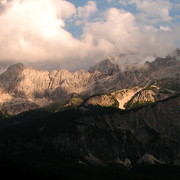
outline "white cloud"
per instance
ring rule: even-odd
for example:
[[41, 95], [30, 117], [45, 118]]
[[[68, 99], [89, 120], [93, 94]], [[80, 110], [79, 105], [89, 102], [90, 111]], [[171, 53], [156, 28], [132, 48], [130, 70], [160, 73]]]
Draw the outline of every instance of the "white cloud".
[[160, 26], [159, 28], [152, 26], [145, 26], [145, 30], [148, 32], [155, 32], [153, 33], [160, 31], [169, 31], [169, 32], [173, 30], [168, 26]]
[[96, 2], [92, 1], [88, 1], [86, 5], [82, 7], [78, 7], [77, 10], [77, 17], [82, 18], [86, 18], [90, 17], [93, 13], [97, 11]]
[[[106, 15], [106, 19], [100, 22], [89, 23], [84, 30], [85, 40], [87, 36], [87, 38], [91, 39], [92, 44], [96, 45], [98, 48], [102, 46], [103, 42], [105, 45], [105, 52], [109, 52], [114, 55], [127, 53], [131, 52], [132, 53], [140, 53], [147, 55], [152, 56], [156, 54], [157, 55], [165, 56], [168, 51], [174, 49], [173, 43], [171, 38], [164, 38], [168, 35], [163, 33], [159, 34], [159, 30], [152, 26], [147, 28], [147, 26], [139, 26], [136, 22], [135, 17], [131, 13], [120, 10], [115, 8], [112, 8], [107, 11]], [[169, 30], [166, 28], [161, 27], [161, 30]], [[171, 35], [168, 36], [171, 37]]]
[[[55, 8], [56, 13], [57, 17], [62, 18], [67, 18], [72, 16], [75, 12], [76, 11], [75, 6], [67, 1], [59, 0], [52, 0], [53, 4], [53, 8]], [[49, 2], [49, 3], [52, 1], [43, 0]]]
[[[5, 13], [0, 16], [0, 26], [4, 28], [0, 28], [0, 50], [2, 59], [26, 59], [31, 60], [38, 59], [53, 58], [53, 51], [58, 47], [53, 47], [56, 46], [61, 45], [69, 47], [67, 40], [73, 40], [73, 39], [70, 33], [64, 30], [65, 24], [63, 18], [66, 18], [72, 15], [75, 11], [75, 7], [71, 4], [66, 1], [59, 1], [60, 5], [57, 7], [56, 1], [44, 0], [31, 0], [21, 1], [15, 0], [10, 8]], [[48, 46], [51, 44], [53, 46]]]
[[150, 32], [157, 32], [158, 30], [159, 29], [155, 27], [150, 25], [146, 25], [148, 26], [145, 26], [145, 31]]
[[172, 20], [172, 17], [170, 15], [170, 10], [172, 7], [172, 3], [168, 0], [131, 0], [123, 1], [125, 0], [120, 0], [119, 3], [125, 5], [129, 5], [134, 4], [140, 12], [138, 17], [143, 21], [149, 21], [152, 23], [156, 23], [163, 22], [161, 21], [167, 22]]
[[0, 3], [0, 4], [4, 5], [8, 2], [6, 0], [2, 0]]
[[135, 46], [137, 38], [132, 38], [132, 35], [136, 35], [136, 37], [139, 37], [139, 31], [134, 21], [134, 18], [132, 14], [128, 12], [124, 12], [119, 10], [115, 8], [112, 8], [107, 11], [105, 20], [101, 22], [97, 22], [91, 23], [87, 25], [84, 31], [85, 37], [91, 37], [91, 40], [94, 44], [95, 45], [99, 47], [99, 45], [100, 47], [102, 42], [106, 44], [107, 50], [114, 51], [112, 52], [117, 53], [119, 50], [124, 51], [135, 48]]
[[[92, 22], [88, 21], [88, 18], [97, 11], [95, 2], [91, 1], [84, 7], [86, 11], [81, 7], [77, 8], [72, 4], [64, 0], [26, 0], [22, 1], [18, 0], [14, 0], [10, 4], [0, 16], [0, 61], [3, 62], [5, 61], [10, 62], [13, 60], [17, 62], [19, 61], [25, 63], [35, 63], [37, 67], [39, 64], [45, 67], [56, 67], [60, 66], [64, 68], [73, 69], [82, 68], [93, 64], [98, 61], [108, 57], [131, 52], [132, 53], [138, 53], [148, 55], [150, 56], [155, 54], [160, 55], [166, 55], [166, 53], [174, 47], [174, 40], [179, 37], [179, 32], [176, 27], [170, 32], [166, 26], [162, 26], [159, 31], [152, 31], [153, 27], [147, 31], [146, 27], [138, 24], [135, 16], [131, 13], [115, 8], [108, 9], [100, 19]], [[71, 33], [66, 30], [66, 19], [70, 18], [74, 21], [74, 16], [78, 16], [80, 18], [85, 17], [83, 33], [80, 39], [73, 37]]]
[[165, 31], [171, 31], [171, 28], [167, 26], [160, 26], [160, 30]]
[[85, 23], [89, 20], [89, 19], [97, 10], [96, 2], [92, 1], [88, 1], [86, 5], [84, 6], [78, 7], [76, 11], [76, 14], [74, 16], [75, 22], [76, 20], [75, 24], [78, 25]]

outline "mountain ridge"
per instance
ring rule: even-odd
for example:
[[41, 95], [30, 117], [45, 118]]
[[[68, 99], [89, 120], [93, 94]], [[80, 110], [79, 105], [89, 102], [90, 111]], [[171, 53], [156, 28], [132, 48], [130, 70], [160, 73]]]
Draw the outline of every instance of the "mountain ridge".
[[[110, 59], [106, 59], [93, 67], [87, 72], [83, 70], [80, 70], [73, 73], [63, 69], [58, 71], [59, 70], [54, 70], [50, 72], [26, 67], [21, 63], [10, 66], [4, 73], [0, 74], [0, 82], [1, 96], [5, 98], [1, 99], [0, 107], [6, 107], [6, 103], [8, 108], [8, 103], [13, 104], [14, 101], [19, 102], [19, 110], [15, 112], [8, 110], [12, 114], [16, 114], [23, 111], [33, 108], [45, 106], [55, 102], [63, 102], [71, 99], [71, 95], [74, 93], [79, 94], [84, 99], [90, 96], [105, 93], [109, 93], [118, 90], [131, 88], [137, 86], [144, 88], [147, 86], [156, 85], [156, 86], [171, 90], [176, 91], [180, 90], [180, 78], [179, 74], [180, 68], [180, 62], [174, 57], [167, 56], [166, 58], [157, 58], [152, 62], [147, 62], [139, 67], [137, 65], [127, 66], [122, 69], [122, 67], [118, 65], [113, 63]], [[21, 108], [23, 103], [28, 104], [25, 109]], [[118, 106], [122, 108], [124, 106]]]

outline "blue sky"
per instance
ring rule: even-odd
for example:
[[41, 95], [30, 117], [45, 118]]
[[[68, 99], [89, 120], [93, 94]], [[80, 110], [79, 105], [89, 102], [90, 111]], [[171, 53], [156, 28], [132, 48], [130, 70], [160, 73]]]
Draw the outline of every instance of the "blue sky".
[[[113, 7], [120, 8], [124, 9], [133, 13], [136, 13], [137, 11], [135, 3], [134, 4], [130, 4], [127, 6], [121, 4], [120, 1], [122, 0], [94, 0], [96, 3], [99, 10], [103, 10]], [[180, 15], [180, 7], [177, 6], [180, 6], [180, 1], [178, 0], [169, 0], [168, 2], [172, 3], [175, 6], [171, 9], [171, 13], [174, 17], [176, 15]], [[89, 0], [69, 0], [69, 2], [73, 3], [76, 7], [80, 6], [84, 6], [88, 1]], [[127, 2], [130, 0], [124, 0]], [[152, 1], [154, 0], [150, 0]], [[167, 0], [163, 0], [165, 1]]]
[[159, 56], [163, 57], [172, 52], [175, 48], [180, 47], [180, 0], [91, 0], [6, 0], [0, 0], [0, 62], [21, 62], [27, 64], [45, 64], [46, 66], [61, 67], [69, 69], [75, 69], [88, 67], [96, 63], [105, 58], [112, 57], [120, 57], [121, 54], [138, 54], [139, 59], [149, 56], [154, 57]]

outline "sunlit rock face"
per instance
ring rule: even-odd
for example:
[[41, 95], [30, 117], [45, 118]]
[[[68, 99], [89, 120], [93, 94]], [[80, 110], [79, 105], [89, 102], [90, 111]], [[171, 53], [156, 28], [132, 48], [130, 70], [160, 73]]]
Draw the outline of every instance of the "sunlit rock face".
[[[131, 101], [131, 104], [143, 104], [147, 102], [153, 102], [168, 97], [180, 89], [180, 80], [179, 76], [180, 68], [180, 62], [176, 56], [172, 57], [169, 56], [165, 58], [158, 58], [151, 62], [147, 62], [143, 65], [139, 65], [135, 64], [122, 67], [122, 66], [115, 64], [109, 58], [103, 61], [93, 67], [87, 72], [80, 70], [73, 73], [66, 70], [55, 70], [51, 72], [39, 70], [24, 66], [23, 64], [16, 64], [9, 67], [5, 72], [0, 75], [0, 81], [1, 95], [0, 106], [3, 105], [3, 109], [9, 109], [10, 114], [16, 114], [30, 109], [49, 105], [55, 102], [66, 102], [70, 100], [72, 94], [75, 93], [81, 96], [82, 100], [86, 100], [88, 97], [101, 94], [101, 99], [95, 98], [101, 101], [97, 103], [92, 98], [87, 101], [91, 104], [96, 104], [104, 106], [114, 106], [124, 109], [134, 107], [127, 102]], [[19, 103], [19, 107], [21, 107], [20, 102], [31, 104], [30, 106], [26, 104], [26, 108], [18, 108], [19, 110], [11, 112], [8, 106], [18, 101]], [[116, 91], [124, 89], [126, 92], [117, 93]], [[157, 87], [149, 89], [145, 89], [153, 85]], [[160, 92], [167, 88], [167, 93], [162, 93]], [[137, 87], [139, 88], [136, 91], [131, 89]], [[112, 94], [109, 96], [106, 94]]]

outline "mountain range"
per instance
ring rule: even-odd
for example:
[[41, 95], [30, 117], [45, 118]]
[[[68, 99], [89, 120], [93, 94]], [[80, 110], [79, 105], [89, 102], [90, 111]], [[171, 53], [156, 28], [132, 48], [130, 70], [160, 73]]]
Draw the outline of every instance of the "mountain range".
[[[70, 72], [67, 70], [55, 70], [51, 72], [39, 70], [24, 66], [23, 64], [16, 64], [9, 67], [4, 73], [0, 74], [0, 169], [6, 176], [11, 173], [27, 179], [35, 178], [30, 176], [33, 173], [43, 174], [43, 179], [51, 179], [55, 177], [59, 179], [149, 179], [179, 179], [180, 151], [180, 79], [179, 75], [180, 69], [180, 53], [178, 50], [176, 55], [170, 56], [163, 58], [157, 58], [153, 61], [142, 64], [133, 64], [125, 66], [114, 63], [111, 59], [107, 59], [92, 67], [88, 71], [80, 70], [76, 72]], [[158, 169], [160, 174], [154, 173]], [[146, 170], [142, 169], [147, 166]], [[155, 166], [154, 170], [150, 169]], [[2, 166], [6, 163], [6, 167]]]
[[180, 90], [180, 78], [179, 74], [180, 70], [180, 64], [178, 52], [176, 56], [168, 56], [164, 58], [157, 58], [152, 62], [147, 62], [142, 65], [135, 64], [127, 66], [122, 66], [114, 64], [109, 58], [90, 68], [88, 72], [80, 70], [73, 73], [63, 69], [61, 70], [54, 70], [51, 72], [39, 70], [24, 66], [23, 64], [16, 64], [9, 67], [4, 73], [0, 74], [0, 110], [6, 115], [14, 115], [32, 109], [50, 106], [57, 107], [56, 111], [60, 110], [60, 107], [75, 105], [83, 102], [97, 105], [96, 104], [104, 106], [110, 106], [114, 105], [122, 109], [126, 109], [134, 106], [163, 99], [172, 95]]

